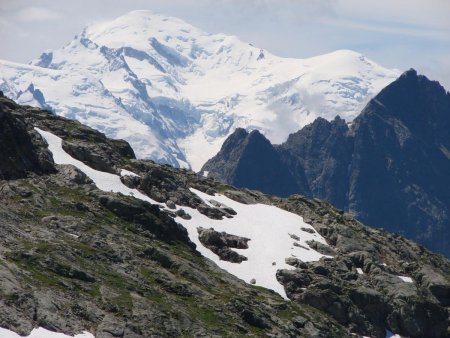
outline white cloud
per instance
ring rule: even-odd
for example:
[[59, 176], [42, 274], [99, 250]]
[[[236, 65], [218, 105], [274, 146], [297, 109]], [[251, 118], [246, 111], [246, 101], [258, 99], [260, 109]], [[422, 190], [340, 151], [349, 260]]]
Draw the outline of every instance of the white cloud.
[[40, 22], [57, 21], [62, 19], [62, 15], [58, 12], [47, 8], [35, 6], [29, 6], [31, 7], [26, 7], [19, 10], [15, 15], [15, 19], [22, 22]]
[[450, 92], [450, 53], [446, 55], [445, 54], [438, 57], [434, 57], [431, 62], [425, 65], [417, 67], [419, 72], [425, 75], [432, 80], [438, 80], [445, 89]]
[[358, 18], [362, 21], [369, 20], [380, 20], [397, 24], [414, 25], [438, 29], [446, 28], [450, 28], [450, 20], [448, 19], [450, 14], [450, 1], [446, 0], [379, 0], [375, 1], [365, 0], [340, 0], [336, 8], [339, 15], [349, 18]]
[[392, 23], [380, 22], [361, 22], [357, 20], [326, 19], [322, 21], [326, 24], [349, 29], [362, 30], [373, 32], [410, 36], [442, 40], [450, 40], [450, 34], [448, 30], [442, 28], [440, 29], [432, 27], [416, 26], [405, 26]]

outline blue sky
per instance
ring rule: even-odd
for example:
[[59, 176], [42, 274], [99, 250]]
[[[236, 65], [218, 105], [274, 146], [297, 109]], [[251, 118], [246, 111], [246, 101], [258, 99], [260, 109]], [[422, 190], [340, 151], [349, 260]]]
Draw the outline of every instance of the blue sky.
[[450, 91], [450, 0], [379, 0], [375, 1], [357, 0], [178, 0], [76, 0], [0, 0], [0, 38], [2, 42], [0, 58], [18, 62], [26, 62], [39, 56], [44, 50], [58, 48], [66, 44], [90, 22], [111, 19], [134, 9], [147, 9], [178, 17], [208, 32], [233, 34], [256, 46], [264, 48], [277, 55], [289, 57], [309, 57], [340, 49], [351, 49], [362, 53], [383, 66], [405, 70], [412, 67], [431, 78], [439, 81]]

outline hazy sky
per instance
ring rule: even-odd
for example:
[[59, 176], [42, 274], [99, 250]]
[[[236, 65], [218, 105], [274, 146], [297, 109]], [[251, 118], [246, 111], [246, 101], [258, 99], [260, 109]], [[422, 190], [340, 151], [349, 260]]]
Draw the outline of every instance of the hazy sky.
[[66, 44], [88, 23], [114, 18], [134, 9], [148, 9], [161, 13], [178, 17], [208, 32], [233, 34], [256, 46], [264, 48], [277, 55], [293, 57], [309, 57], [339, 49], [351, 49], [362, 53], [383, 66], [405, 70], [412, 67], [431, 78], [439, 81], [450, 91], [450, 0], [228, 0], [34, 0], [0, 0], [0, 58], [18, 62], [27, 62], [39, 56], [44, 50], [58, 48]]

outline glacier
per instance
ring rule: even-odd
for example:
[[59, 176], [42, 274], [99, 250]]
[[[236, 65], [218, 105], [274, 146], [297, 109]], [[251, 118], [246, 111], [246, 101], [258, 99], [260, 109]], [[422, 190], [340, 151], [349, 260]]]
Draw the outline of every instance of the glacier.
[[42, 107], [62, 116], [75, 119], [105, 133], [108, 137], [125, 139], [130, 143], [138, 157], [198, 171], [207, 160], [217, 153], [223, 142], [237, 127], [260, 130], [272, 143], [281, 143], [291, 134], [320, 116], [329, 120], [338, 115], [350, 122], [368, 101], [380, 90], [399, 76], [400, 70], [384, 68], [355, 51], [340, 50], [324, 55], [302, 59], [278, 57], [265, 50], [242, 41], [236, 36], [207, 33], [179, 19], [143, 10], [128, 13], [113, 20], [90, 24], [77, 36], [61, 49], [46, 52], [28, 64], [20, 64], [0, 59], [0, 90], [19, 103]]

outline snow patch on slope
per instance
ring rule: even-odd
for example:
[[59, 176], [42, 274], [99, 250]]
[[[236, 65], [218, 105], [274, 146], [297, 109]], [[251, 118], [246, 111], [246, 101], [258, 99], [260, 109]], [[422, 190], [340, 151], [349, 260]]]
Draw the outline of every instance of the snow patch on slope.
[[[187, 229], [189, 237], [197, 246], [197, 250], [204, 256], [212, 260], [220, 267], [248, 283], [253, 279], [257, 280], [255, 284], [275, 291], [285, 298], [287, 297], [283, 287], [276, 279], [276, 273], [278, 269], [293, 269], [293, 267], [285, 263], [285, 257], [296, 257], [305, 262], [319, 260], [323, 255], [308, 247], [306, 241], [313, 239], [324, 244], [327, 244], [324, 238], [317, 234], [311, 225], [304, 222], [301, 216], [291, 213], [274, 206], [262, 204], [254, 204], [250, 205], [239, 203], [219, 194], [215, 194], [214, 200], [235, 210], [238, 214], [231, 218], [217, 220], [209, 218], [195, 209], [183, 206], [182, 208], [190, 214], [192, 220], [176, 219]], [[72, 164], [82, 171], [93, 180], [97, 187], [104, 191], [117, 192], [143, 200], [153, 204], [164, 205], [153, 200], [137, 190], [126, 187], [120, 180], [120, 176], [96, 170], [77, 160], [64, 151], [61, 138], [49, 132], [35, 128], [47, 142], [55, 163], [60, 164]], [[198, 240], [197, 227], [212, 228], [217, 231], [224, 231], [230, 234], [250, 238], [248, 249], [233, 249], [249, 259], [238, 264], [221, 260]], [[193, 188], [189, 189], [211, 207], [209, 200], [213, 197]], [[121, 170], [121, 175], [137, 175], [127, 170]], [[303, 230], [301, 228], [314, 230], [314, 234]]]
[[413, 279], [411, 277], [403, 276], [398, 276], [401, 280], [407, 283], [413, 283]]
[[[214, 194], [214, 200], [235, 210], [238, 215], [220, 220], [211, 219], [192, 208], [183, 207], [193, 218], [189, 220], [178, 220], [188, 231], [189, 237], [196, 245], [202, 255], [211, 259], [220, 267], [248, 283], [255, 278], [255, 284], [275, 291], [287, 299], [283, 286], [276, 280], [276, 272], [280, 269], [294, 269], [284, 261], [288, 257], [296, 257], [305, 262], [319, 260], [323, 255], [312, 249], [308, 249], [307, 241], [313, 239], [327, 245], [324, 238], [299, 229], [302, 227], [314, 230], [311, 225], [304, 222], [302, 217], [274, 206], [262, 204], [243, 204], [230, 199], [224, 195]], [[240, 263], [233, 263], [222, 260], [199, 241], [197, 227], [212, 228], [219, 232], [223, 231], [233, 235], [249, 238], [248, 249], [232, 249], [249, 259]], [[195, 189], [189, 189], [206, 202], [213, 197]], [[293, 245], [292, 233], [300, 238], [299, 243], [302, 247]]]
[[72, 336], [66, 335], [62, 333], [53, 332], [40, 327], [32, 330], [29, 336], [21, 336], [14, 332], [8, 329], [0, 328], [0, 337], [5, 338], [95, 338], [93, 335], [86, 331], [81, 334], [76, 334], [78, 335]]
[[159, 204], [159, 203], [135, 189], [129, 188], [122, 183], [120, 179], [120, 176], [96, 170], [69, 155], [62, 147], [62, 139], [59, 137], [47, 131], [42, 130], [38, 128], [35, 128], [47, 142], [49, 150], [52, 152], [54, 161], [57, 164], [70, 164], [75, 166], [86, 174], [95, 184], [100, 190], [109, 192], [122, 193], [122, 194], [135, 197], [153, 204]]

